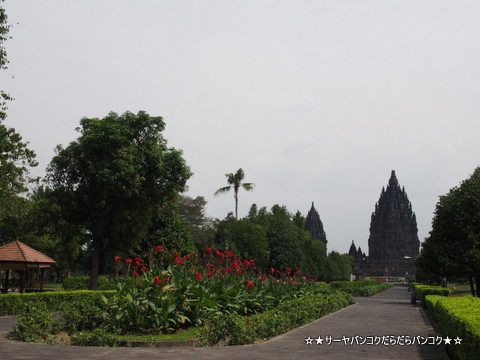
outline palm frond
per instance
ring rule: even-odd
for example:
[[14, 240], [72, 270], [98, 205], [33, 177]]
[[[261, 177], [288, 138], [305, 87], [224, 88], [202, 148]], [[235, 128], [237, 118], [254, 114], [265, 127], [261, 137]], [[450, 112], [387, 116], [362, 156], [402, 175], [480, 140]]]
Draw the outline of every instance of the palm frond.
[[214, 195], [217, 196], [217, 195], [225, 193], [231, 190], [231, 186], [225, 186], [227, 187], [223, 187], [215, 191]]
[[243, 183], [242, 186], [246, 191], [252, 191], [255, 186], [255, 184], [253, 183]]

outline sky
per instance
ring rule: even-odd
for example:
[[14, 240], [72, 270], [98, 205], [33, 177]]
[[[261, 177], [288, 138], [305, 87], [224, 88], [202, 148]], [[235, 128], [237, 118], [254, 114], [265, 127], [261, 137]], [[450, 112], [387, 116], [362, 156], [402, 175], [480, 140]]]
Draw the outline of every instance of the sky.
[[12, 28], [6, 45], [10, 68], [0, 72], [0, 87], [13, 96], [5, 124], [18, 130], [36, 153], [39, 165], [31, 174], [42, 177], [58, 143], [66, 146], [78, 137], [76, 130], [82, 117], [102, 118], [112, 111], [118, 113], [143, 111], [164, 118], [168, 145], [181, 150], [194, 175], [189, 181], [187, 196], [203, 196], [207, 200], [206, 215], [221, 219], [234, 209], [233, 193], [214, 197], [215, 190], [227, 185], [225, 175], [243, 168], [246, 182], [255, 182], [254, 192], [239, 192], [239, 216], [245, 216], [252, 203], [262, 206], [285, 205], [290, 212], [307, 213], [314, 201], [327, 235], [328, 251], [347, 252], [353, 239], [367, 254], [370, 218], [383, 186], [387, 186], [391, 170], [395, 170], [400, 186], [404, 186], [415, 212], [421, 242], [428, 235], [438, 198], [470, 176], [479, 163], [480, 101], [480, 2], [476, 0], [337, 0], [135, 0], [7, 0], [4, 4]]

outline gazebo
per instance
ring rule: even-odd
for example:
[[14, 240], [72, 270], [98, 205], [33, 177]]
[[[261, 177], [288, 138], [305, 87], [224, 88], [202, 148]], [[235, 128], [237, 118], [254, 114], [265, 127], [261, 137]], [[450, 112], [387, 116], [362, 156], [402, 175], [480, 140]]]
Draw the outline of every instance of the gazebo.
[[[34, 291], [43, 290], [44, 276], [44, 270], [56, 262], [49, 257], [17, 240], [1, 247], [0, 248], [0, 279], [2, 283], [0, 290], [4, 293], [8, 292], [8, 289], [14, 289], [18, 288], [22, 294], [26, 289]], [[15, 271], [19, 273], [19, 279], [13, 278], [9, 279], [10, 271]]]

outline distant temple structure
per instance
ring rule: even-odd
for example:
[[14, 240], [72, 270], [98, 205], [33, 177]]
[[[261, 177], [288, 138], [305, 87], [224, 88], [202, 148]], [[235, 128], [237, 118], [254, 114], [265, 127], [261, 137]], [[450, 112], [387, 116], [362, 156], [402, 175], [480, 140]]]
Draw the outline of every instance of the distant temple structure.
[[314, 206], [314, 204], [312, 201], [312, 205], [307, 215], [305, 223], [305, 228], [310, 234], [312, 239], [323, 241], [326, 250], [328, 240], [327, 242], [326, 234], [323, 227], [323, 224], [317, 211]]
[[354, 258], [354, 274], [362, 276], [397, 277], [403, 277], [414, 279], [416, 270], [415, 271], [414, 259], [418, 256], [420, 243], [418, 236], [416, 217], [404, 188], [400, 188], [394, 169], [392, 171], [387, 188], [382, 188], [379, 200], [375, 205], [375, 211], [371, 214], [370, 234], [368, 242], [369, 250], [368, 258], [361, 250], [359, 246], [358, 250], [353, 241], [348, 254]]

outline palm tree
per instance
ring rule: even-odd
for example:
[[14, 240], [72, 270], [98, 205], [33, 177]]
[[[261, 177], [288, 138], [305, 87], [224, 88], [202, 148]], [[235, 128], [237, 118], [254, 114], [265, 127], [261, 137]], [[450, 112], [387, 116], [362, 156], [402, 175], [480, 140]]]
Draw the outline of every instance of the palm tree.
[[231, 173], [225, 174], [227, 178], [228, 186], [220, 188], [213, 194], [217, 196], [217, 195], [224, 193], [229, 191], [233, 188], [234, 192], [235, 206], [235, 216], [238, 220], [238, 191], [241, 186], [247, 191], [251, 191], [255, 185], [254, 183], [241, 183], [245, 175], [242, 169], [240, 167], [235, 174]]

